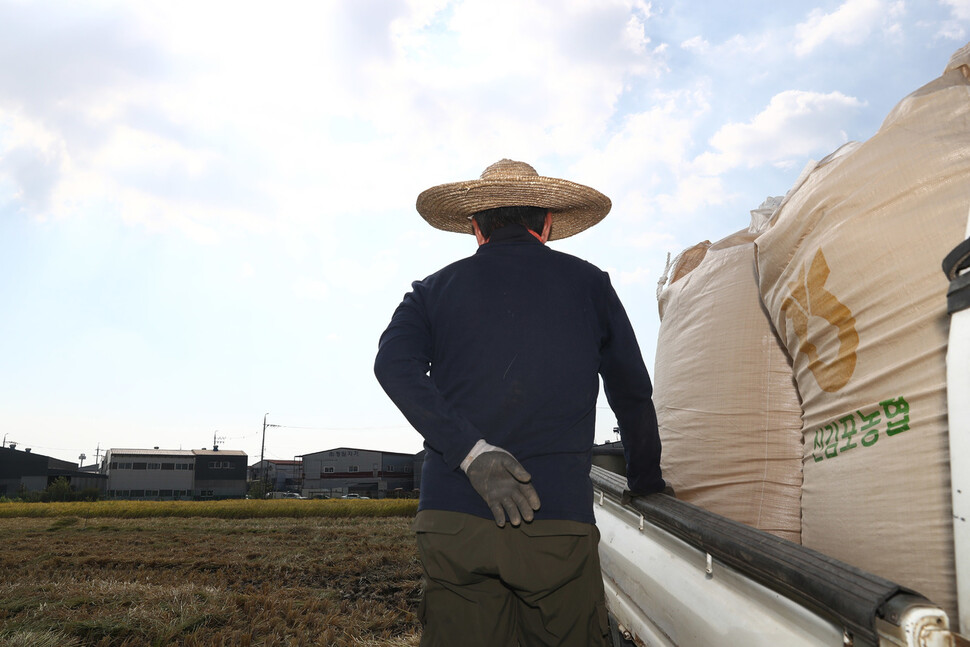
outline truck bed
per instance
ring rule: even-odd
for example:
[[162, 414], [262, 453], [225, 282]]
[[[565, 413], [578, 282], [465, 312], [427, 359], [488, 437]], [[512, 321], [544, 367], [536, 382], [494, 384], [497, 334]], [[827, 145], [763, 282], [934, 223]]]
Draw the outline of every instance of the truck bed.
[[601, 536], [600, 553], [608, 606], [619, 634], [634, 644], [690, 647], [715, 645], [755, 647], [759, 645], [905, 646], [970, 645], [967, 640], [950, 631], [947, 615], [929, 600], [915, 592], [820, 553], [661, 494], [635, 498], [625, 506], [621, 501], [626, 478], [595, 466], [590, 471], [596, 494], [595, 514]]

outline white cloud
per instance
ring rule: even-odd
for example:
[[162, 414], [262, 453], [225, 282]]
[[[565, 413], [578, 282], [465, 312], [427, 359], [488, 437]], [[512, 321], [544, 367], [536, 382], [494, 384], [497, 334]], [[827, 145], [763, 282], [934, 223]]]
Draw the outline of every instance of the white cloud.
[[699, 54], [704, 54], [710, 51], [711, 47], [707, 40], [700, 36], [695, 36], [684, 41], [680, 45], [682, 49], [693, 51]]
[[126, 125], [120, 125], [94, 155], [91, 162], [109, 175], [133, 175], [141, 172], [155, 176], [177, 174], [183, 175], [188, 179], [201, 177], [218, 159], [217, 154], [211, 150], [192, 148], [186, 143], [159, 134], [133, 128]]
[[940, 25], [937, 35], [941, 38], [948, 40], [955, 40], [960, 41], [964, 39], [966, 32], [965, 28], [957, 22], [951, 21], [946, 21]]
[[717, 52], [719, 56], [735, 56], [740, 55], [751, 56], [761, 54], [770, 48], [777, 45], [772, 38], [770, 32], [753, 37], [740, 34], [736, 34], [719, 46]]
[[450, 47], [447, 57], [438, 52], [405, 52], [394, 70], [396, 78], [381, 85], [389, 88], [402, 83], [403, 105], [420, 105], [425, 116], [410, 120], [409, 126], [446, 141], [461, 136], [466, 146], [486, 149], [500, 127], [506, 139], [522, 142], [523, 146], [567, 153], [589, 149], [595, 138], [601, 134], [630, 75], [655, 75], [664, 69], [662, 55], [651, 49], [644, 31], [644, 17], [628, 2], [570, 2], [552, 5], [533, 1], [497, 0], [489, 3], [462, 2], [455, 5], [443, 43]]
[[[536, 0], [498, 0], [489, 3], [362, 0], [354, 3], [298, 3], [269, 10], [258, 4], [241, 4], [228, 13], [220, 3], [200, 2], [186, 21], [183, 4], [147, 1], [123, 9], [68, 13], [53, 24], [70, 26], [71, 39], [61, 43], [40, 9], [26, 4], [20, 12], [21, 45], [45, 49], [45, 55], [0, 70], [0, 83], [16, 89], [0, 97], [0, 103], [23, 97], [60, 145], [56, 150], [75, 167], [73, 176], [56, 175], [56, 158], [22, 157], [20, 169], [45, 160], [47, 174], [27, 190], [24, 177], [7, 168], [4, 180], [19, 187], [18, 195], [39, 194], [32, 204], [47, 204], [60, 187], [89, 182], [80, 195], [89, 205], [110, 202], [136, 208], [125, 217], [157, 230], [175, 226], [207, 239], [219, 222], [265, 230], [268, 220], [296, 222], [301, 226], [325, 232], [328, 219], [351, 209], [386, 210], [410, 203], [425, 183], [478, 173], [483, 162], [510, 155], [529, 160], [541, 155], [571, 156], [595, 150], [632, 78], [654, 78], [665, 70], [664, 44], [652, 44], [645, 31], [653, 8], [640, 0], [573, 0], [552, 5]], [[0, 25], [0, 51], [17, 52], [7, 31]], [[79, 61], [85, 73], [71, 76]], [[191, 217], [180, 205], [189, 201]]]
[[672, 193], [664, 193], [657, 196], [657, 201], [661, 209], [667, 213], [696, 213], [705, 207], [723, 205], [731, 198], [731, 193], [720, 177], [708, 175], [689, 175], [678, 178]]
[[621, 285], [641, 285], [649, 283], [655, 275], [655, 270], [642, 267], [638, 267], [631, 271], [621, 270], [618, 277], [618, 283]]
[[842, 45], [857, 45], [865, 40], [877, 24], [882, 20], [886, 13], [886, 8], [881, 0], [848, 0], [832, 13], [826, 13], [818, 9], [813, 10], [808, 16], [806, 21], [796, 26], [794, 51], [799, 56], [806, 56], [830, 41]]
[[671, 172], [676, 173], [688, 163], [693, 142], [695, 120], [710, 111], [710, 89], [704, 80], [693, 86], [674, 91], [657, 92], [652, 95], [649, 108], [641, 112], [628, 114], [619, 128], [597, 152], [589, 152], [569, 171], [592, 182], [613, 188], [617, 194], [637, 191], [663, 181]]
[[665, 250], [672, 246], [676, 241], [676, 237], [669, 233], [653, 231], [646, 231], [640, 234], [626, 237], [624, 241], [627, 245], [636, 248], [642, 249]]
[[622, 129], [610, 139], [600, 154], [588, 157], [585, 163], [591, 174], [604, 175], [608, 173], [613, 184], [635, 185], [643, 181], [644, 169], [656, 167], [678, 168], [684, 161], [692, 141], [691, 121], [688, 115], [679, 115], [666, 107], [656, 107], [647, 111], [629, 116], [625, 121]]
[[954, 18], [961, 21], [970, 21], [970, 0], [940, 0], [943, 5], [950, 7]]
[[630, 16], [622, 33], [621, 38], [624, 47], [630, 51], [639, 55], [645, 53], [650, 40], [645, 34], [644, 22], [638, 16]]
[[38, 122], [0, 110], [0, 179], [4, 179], [14, 190], [14, 198], [33, 213], [45, 214], [49, 211], [52, 195], [69, 163], [65, 143], [62, 139]]
[[703, 153], [695, 161], [696, 170], [708, 175], [717, 175], [733, 168], [744, 166], [751, 168], [764, 164], [789, 164], [792, 160], [832, 150], [846, 141], [846, 133], [837, 127], [852, 113], [866, 104], [857, 99], [838, 92], [824, 94], [812, 92], [790, 90], [775, 95], [766, 108], [748, 123], [731, 123], [720, 128], [709, 141], [716, 152]]
[[942, 21], [938, 28], [938, 37], [949, 40], [954, 40], [961, 41], [965, 39], [967, 23], [970, 22], [970, 0], [941, 0], [942, 5], [950, 7], [951, 13], [951, 19]]

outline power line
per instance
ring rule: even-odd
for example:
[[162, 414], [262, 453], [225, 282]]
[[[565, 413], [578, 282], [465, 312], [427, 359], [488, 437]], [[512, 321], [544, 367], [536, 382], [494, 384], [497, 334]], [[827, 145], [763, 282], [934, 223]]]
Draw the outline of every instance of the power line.
[[389, 426], [349, 427], [312, 427], [288, 425], [274, 425], [283, 428], [308, 430], [327, 431], [358, 431], [381, 430], [404, 429], [410, 429], [411, 427], [401, 425]]

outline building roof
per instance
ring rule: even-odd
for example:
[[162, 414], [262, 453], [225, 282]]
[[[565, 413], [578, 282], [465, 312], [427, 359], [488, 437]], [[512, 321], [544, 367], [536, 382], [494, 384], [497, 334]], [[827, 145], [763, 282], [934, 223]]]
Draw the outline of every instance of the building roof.
[[214, 456], [218, 455], [241, 456], [247, 456], [246, 452], [239, 450], [208, 450], [203, 449], [199, 450], [190, 450], [195, 455]]
[[342, 446], [307, 453], [299, 456], [306, 456], [334, 451], [348, 451], [346, 450], [375, 453], [385, 455], [406, 456], [411, 457], [415, 456], [415, 454], [400, 452], [387, 451], [376, 449], [367, 449]]
[[112, 455], [137, 456], [146, 456], [193, 457], [197, 455], [215, 455], [246, 456], [245, 452], [238, 450], [166, 450], [162, 449], [112, 448], [107, 451]]
[[121, 448], [112, 448], [107, 451], [114, 455], [147, 456], [172, 456], [193, 457], [192, 450], [175, 450], [151, 449]]

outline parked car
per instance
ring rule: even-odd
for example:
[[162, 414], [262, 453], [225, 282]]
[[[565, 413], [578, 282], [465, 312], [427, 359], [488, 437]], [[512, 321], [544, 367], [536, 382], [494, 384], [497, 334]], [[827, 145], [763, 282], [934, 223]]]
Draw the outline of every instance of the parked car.
[[368, 499], [371, 497], [363, 496], [362, 496], [356, 493], [349, 493], [340, 497], [343, 499]]
[[266, 493], [265, 498], [272, 499], [304, 499], [304, 497], [297, 493], [293, 492], [277, 491]]

